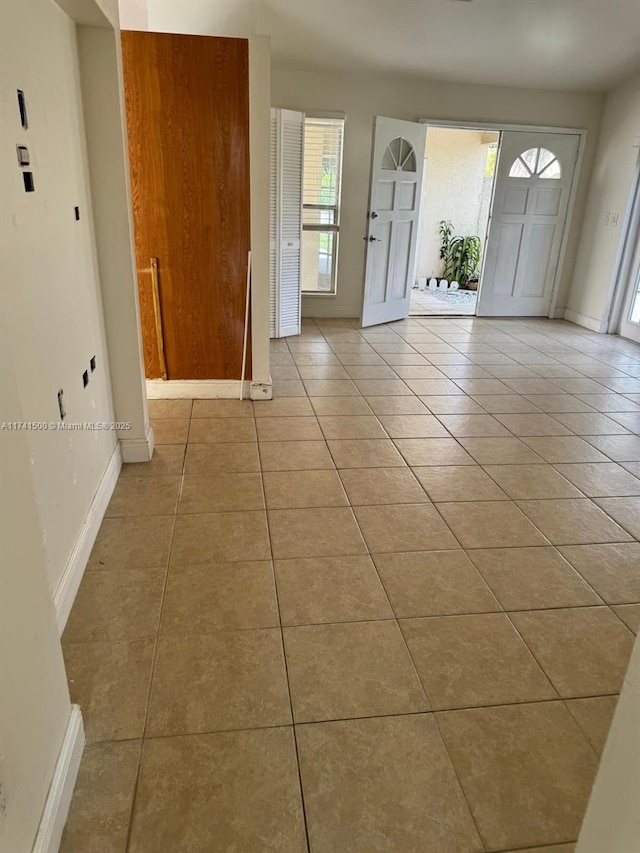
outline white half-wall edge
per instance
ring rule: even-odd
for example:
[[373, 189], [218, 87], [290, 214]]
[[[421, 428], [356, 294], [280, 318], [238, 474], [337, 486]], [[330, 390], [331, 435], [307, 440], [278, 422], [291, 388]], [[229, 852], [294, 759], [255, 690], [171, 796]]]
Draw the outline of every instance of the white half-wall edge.
[[60, 580], [54, 594], [54, 606], [59, 632], [63, 633], [70, 611], [74, 601], [103, 518], [117, 481], [122, 465], [122, 453], [119, 443], [114, 449], [80, 530]]
[[122, 458], [124, 463], [140, 463], [150, 461], [153, 455], [155, 444], [154, 433], [150, 424], [147, 428], [146, 436], [142, 439], [133, 439], [121, 438], [120, 443], [122, 451]]
[[361, 315], [361, 310], [357, 308], [344, 308], [332, 306], [325, 306], [321, 304], [313, 304], [311, 305], [305, 304], [303, 299], [302, 312], [302, 318], [322, 318], [331, 319], [336, 318], [355, 319], [359, 319]]
[[72, 704], [69, 718], [46, 801], [32, 853], [57, 853], [61, 840], [68, 814], [85, 744], [85, 737], [82, 716], [79, 706]]
[[[241, 382], [237, 380], [153, 380], [146, 380], [147, 394], [148, 399], [239, 399]], [[271, 381], [263, 382], [254, 382], [246, 380], [244, 384], [243, 395], [245, 399], [271, 399], [272, 393]]]
[[565, 309], [564, 314], [564, 319], [598, 333], [606, 333], [608, 324], [607, 321], [602, 321], [592, 317], [569, 309]]

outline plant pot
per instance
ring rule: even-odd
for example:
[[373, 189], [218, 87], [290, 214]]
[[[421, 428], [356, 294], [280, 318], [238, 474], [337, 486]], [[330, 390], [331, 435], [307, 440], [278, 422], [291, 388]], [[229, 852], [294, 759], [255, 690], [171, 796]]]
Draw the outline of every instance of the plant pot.
[[469, 290], [473, 291], [477, 291], [478, 286], [478, 282], [477, 280], [475, 281], [471, 281], [467, 282], [466, 289]]

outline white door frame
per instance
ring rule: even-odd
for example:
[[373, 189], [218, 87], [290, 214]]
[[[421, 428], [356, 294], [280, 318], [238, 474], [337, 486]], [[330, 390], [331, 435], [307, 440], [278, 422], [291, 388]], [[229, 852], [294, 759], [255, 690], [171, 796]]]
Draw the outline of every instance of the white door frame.
[[639, 150], [626, 209], [622, 225], [623, 233], [614, 267], [613, 284], [611, 290], [605, 315], [606, 319], [606, 332], [611, 334], [620, 332], [623, 311], [625, 306], [634, 255], [637, 243], [640, 238], [640, 150]]
[[[561, 244], [553, 283], [548, 318], [556, 317], [558, 295], [558, 284], [564, 271], [568, 238], [573, 216], [588, 132], [586, 128], [557, 127], [542, 125], [516, 124], [490, 121], [484, 122], [420, 117], [417, 121], [431, 126], [461, 129], [495, 131], [514, 131], [568, 134], [579, 136], [578, 151], [567, 208]], [[492, 194], [489, 216], [491, 218], [494, 198]], [[558, 316], [564, 316], [564, 309], [560, 309]], [[485, 252], [483, 246], [483, 260]]]

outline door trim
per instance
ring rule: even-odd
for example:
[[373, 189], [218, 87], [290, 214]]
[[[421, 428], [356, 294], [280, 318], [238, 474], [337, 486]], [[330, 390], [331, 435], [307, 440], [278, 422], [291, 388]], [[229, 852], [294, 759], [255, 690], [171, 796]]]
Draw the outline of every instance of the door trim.
[[619, 243], [618, 251], [615, 263], [611, 289], [603, 323], [607, 333], [620, 333], [622, 319], [629, 283], [629, 277], [632, 271], [631, 267], [636, 249], [636, 243], [640, 235], [640, 152], [639, 150], [622, 226], [623, 235]]
[[250, 35], [249, 40], [249, 139], [250, 161], [249, 167], [250, 193], [250, 245], [252, 257], [251, 316], [251, 375], [255, 383], [270, 382], [269, 295], [270, 288], [269, 281], [270, 246], [269, 231], [270, 183], [269, 179], [270, 165], [271, 52], [269, 35]]
[[[565, 308], [558, 308], [558, 284], [565, 270], [565, 266], [568, 237], [573, 221], [578, 186], [580, 182], [588, 131], [586, 128], [558, 127], [543, 125], [515, 124], [511, 123], [489, 121], [485, 122], [435, 118], [421, 117], [416, 120], [427, 125], [460, 129], [479, 129], [499, 131], [514, 131], [579, 135], [577, 154], [567, 208], [564, 227], [552, 288], [548, 318], [564, 317]], [[489, 213], [490, 219], [492, 215], [493, 197]]]

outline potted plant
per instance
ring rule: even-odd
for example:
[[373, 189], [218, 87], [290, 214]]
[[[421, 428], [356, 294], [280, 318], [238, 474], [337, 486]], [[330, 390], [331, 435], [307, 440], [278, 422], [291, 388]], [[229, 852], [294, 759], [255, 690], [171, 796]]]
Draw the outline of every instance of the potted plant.
[[443, 219], [439, 224], [439, 231], [441, 238], [440, 257], [444, 262], [444, 268], [443, 277], [449, 280], [457, 281], [462, 289], [476, 290], [478, 285], [478, 277], [481, 255], [481, 241], [479, 237], [474, 235], [466, 236], [454, 236], [452, 222]]
[[441, 220], [438, 228], [441, 239], [441, 242], [439, 256], [441, 260], [445, 261], [448, 255], [449, 246], [453, 233], [453, 226], [450, 220]]

